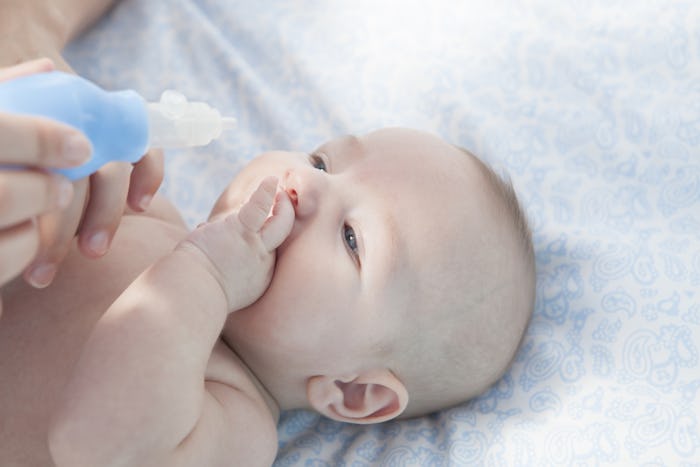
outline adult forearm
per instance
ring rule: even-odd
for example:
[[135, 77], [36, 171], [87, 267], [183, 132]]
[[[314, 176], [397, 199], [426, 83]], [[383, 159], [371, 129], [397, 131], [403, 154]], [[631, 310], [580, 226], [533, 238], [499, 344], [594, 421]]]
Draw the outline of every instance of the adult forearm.
[[73, 377], [66, 389], [66, 400], [58, 412], [50, 434], [50, 446], [57, 465], [141, 465], [174, 449], [194, 428], [200, 417], [204, 396], [204, 375], [210, 355], [227, 315], [226, 298], [216, 282], [196, 272], [198, 265], [187, 251], [175, 251], [144, 272], [112, 305], [98, 323], [86, 345]]
[[58, 13], [62, 18], [62, 32], [63, 46], [90, 26], [105, 13], [114, 4], [119, 0], [33, 0], [32, 3], [39, 4], [39, 8], [44, 8], [49, 5], [58, 11]]
[[104, 14], [116, 0], [0, 0], [0, 43], [4, 45], [0, 51], [0, 66], [15, 64], [19, 62], [43, 56], [47, 56], [55, 60], [61, 69], [66, 67], [60, 54], [66, 44]]

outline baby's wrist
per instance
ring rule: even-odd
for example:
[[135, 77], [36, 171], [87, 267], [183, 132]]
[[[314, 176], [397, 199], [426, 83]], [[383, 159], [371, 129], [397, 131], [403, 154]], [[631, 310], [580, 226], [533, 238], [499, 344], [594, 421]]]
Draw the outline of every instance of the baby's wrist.
[[212, 286], [211, 290], [216, 290], [227, 303], [227, 312], [233, 309], [232, 299], [227, 292], [227, 288], [222, 276], [210, 259], [195, 243], [185, 239], [178, 244], [172, 254], [173, 256], [177, 257], [184, 273], [190, 275], [197, 275], [200, 277], [205, 277]]

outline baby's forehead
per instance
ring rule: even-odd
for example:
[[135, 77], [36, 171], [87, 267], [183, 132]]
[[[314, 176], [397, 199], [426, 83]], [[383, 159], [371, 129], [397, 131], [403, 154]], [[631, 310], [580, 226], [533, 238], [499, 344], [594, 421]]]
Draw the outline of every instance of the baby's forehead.
[[314, 152], [347, 153], [365, 156], [380, 156], [378, 160], [389, 160], [395, 162], [411, 163], [416, 159], [426, 165], [443, 163], [447, 162], [446, 157], [457, 163], [465, 158], [458, 148], [433, 134], [416, 130], [404, 128], [385, 128], [361, 135], [355, 135], [349, 134], [338, 137], [326, 142], [317, 148]]
[[443, 293], [455, 284], [469, 282], [483, 270], [492, 266], [484, 260], [487, 252], [483, 248], [493, 248], [490, 239], [498, 235], [496, 222], [492, 219], [493, 209], [487, 199], [488, 195], [477, 183], [465, 183], [473, 175], [465, 174], [462, 178], [456, 177], [446, 183], [434, 183], [424, 182], [413, 187], [396, 203], [394, 213], [396, 217], [398, 243], [400, 247], [399, 259], [396, 266], [411, 272], [404, 278], [416, 302], [431, 301], [435, 293]]

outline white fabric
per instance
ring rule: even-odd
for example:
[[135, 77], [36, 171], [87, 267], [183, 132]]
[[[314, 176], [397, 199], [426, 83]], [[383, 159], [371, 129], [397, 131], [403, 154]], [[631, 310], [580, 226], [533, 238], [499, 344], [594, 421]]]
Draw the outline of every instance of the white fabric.
[[238, 119], [239, 128], [205, 149], [169, 152], [164, 192], [181, 208], [192, 225], [204, 218], [217, 195], [243, 163], [262, 150], [277, 148], [309, 150], [330, 137], [393, 125], [410, 126], [434, 132], [475, 152], [509, 173], [526, 206], [537, 246], [538, 296], [535, 317], [513, 367], [493, 389], [468, 404], [418, 419], [364, 428], [336, 423], [307, 412], [285, 413], [279, 425], [280, 449], [277, 466], [544, 465], [700, 465], [700, 376], [698, 354], [700, 343], [700, 5], [695, 1], [498, 1], [491, 2], [346, 0], [252, 1], [125, 0], [91, 31], [70, 47], [66, 56], [80, 73], [111, 89], [133, 88], [153, 100], [166, 88], [178, 89], [191, 99], [204, 100]]

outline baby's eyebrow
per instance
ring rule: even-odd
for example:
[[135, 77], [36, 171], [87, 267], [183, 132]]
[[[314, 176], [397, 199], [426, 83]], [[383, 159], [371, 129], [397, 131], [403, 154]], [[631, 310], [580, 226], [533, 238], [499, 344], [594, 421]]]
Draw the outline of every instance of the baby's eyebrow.
[[359, 137], [351, 134], [348, 134], [329, 141], [316, 148], [311, 154], [323, 154], [330, 159], [340, 158], [342, 162], [346, 164], [356, 159], [364, 156], [366, 152], [364, 146]]
[[364, 157], [366, 152], [363, 144], [360, 138], [355, 135], [349, 134], [342, 137], [339, 142], [340, 145], [343, 150], [342, 153], [350, 155], [352, 159], [360, 158]]

